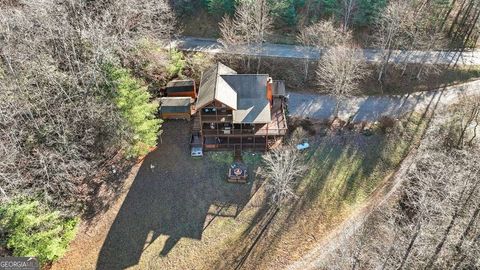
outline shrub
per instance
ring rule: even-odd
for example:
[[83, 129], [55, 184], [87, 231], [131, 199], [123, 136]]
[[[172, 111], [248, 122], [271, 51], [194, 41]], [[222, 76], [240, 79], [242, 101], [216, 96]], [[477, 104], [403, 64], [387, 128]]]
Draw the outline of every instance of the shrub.
[[134, 78], [128, 70], [111, 66], [107, 66], [107, 73], [108, 81], [107, 86], [114, 96], [115, 103], [121, 112], [122, 116], [125, 121], [129, 146], [127, 149], [127, 157], [137, 157], [148, 153], [149, 149], [156, 146], [158, 134], [159, 134], [162, 121], [154, 116], [158, 110], [158, 104], [150, 102], [151, 97], [142, 81]]
[[379, 120], [379, 128], [380, 128], [382, 132], [386, 133], [387, 132], [393, 128], [394, 128], [396, 122], [395, 119], [392, 118], [387, 116], [382, 116]]
[[207, 54], [199, 52], [197, 53], [187, 55], [186, 62], [187, 60], [187, 65], [188, 69], [186, 70], [184, 74], [188, 77], [193, 78], [196, 82], [198, 84], [200, 83], [201, 77], [202, 72], [203, 72], [214, 64], [214, 58], [208, 54]]
[[148, 39], [144, 39], [136, 46], [128, 56], [127, 60], [128, 66], [132, 71], [135, 76], [144, 78], [147, 82], [155, 84], [160, 87], [165, 86], [171, 73], [166, 69], [170, 62], [170, 56], [167, 50], [166, 50], [157, 42]]
[[2, 236], [0, 244], [12, 250], [14, 256], [33, 256], [37, 257], [40, 263], [43, 264], [57, 260], [63, 256], [67, 249], [69, 243], [75, 237], [78, 219], [66, 218], [61, 217], [58, 212], [49, 212], [48, 208], [41, 206], [39, 202], [34, 200], [23, 199], [21, 200], [14, 200], [4, 205], [0, 206], [0, 235]]
[[186, 65], [186, 61], [182, 52], [175, 49], [173, 49], [170, 53], [170, 60], [167, 69], [168, 72], [170, 77], [172, 77], [181, 76], [184, 69]]

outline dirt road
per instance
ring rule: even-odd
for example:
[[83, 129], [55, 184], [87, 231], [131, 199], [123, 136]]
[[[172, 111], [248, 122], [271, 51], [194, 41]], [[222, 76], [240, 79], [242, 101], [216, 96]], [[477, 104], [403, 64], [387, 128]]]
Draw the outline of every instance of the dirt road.
[[[195, 51], [215, 54], [220, 53], [269, 57], [307, 59], [316, 60], [320, 58], [325, 49], [320, 50], [310, 47], [291, 45], [264, 43], [261, 48], [244, 46], [229, 47], [227, 51], [216, 39], [190, 37], [181, 37], [171, 42], [167, 47], [175, 47], [187, 51]], [[461, 53], [457, 52], [435, 51], [403, 51], [397, 50], [392, 52], [390, 63], [424, 63], [448, 65], [458, 60], [458, 65], [473, 66], [480, 65], [480, 51], [468, 51]], [[382, 51], [374, 49], [363, 49], [358, 51], [358, 57], [362, 57], [368, 62], [379, 62], [382, 58]]]

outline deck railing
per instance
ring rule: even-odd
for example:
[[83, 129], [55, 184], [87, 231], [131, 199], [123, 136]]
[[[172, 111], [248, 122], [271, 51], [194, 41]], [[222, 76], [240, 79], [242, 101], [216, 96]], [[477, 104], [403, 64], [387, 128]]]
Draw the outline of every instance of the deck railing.
[[230, 114], [223, 114], [225, 115], [220, 114], [218, 115], [202, 115], [201, 118], [202, 122], [212, 122], [210, 123], [217, 122], [224, 122], [229, 123], [233, 122], [233, 116]]

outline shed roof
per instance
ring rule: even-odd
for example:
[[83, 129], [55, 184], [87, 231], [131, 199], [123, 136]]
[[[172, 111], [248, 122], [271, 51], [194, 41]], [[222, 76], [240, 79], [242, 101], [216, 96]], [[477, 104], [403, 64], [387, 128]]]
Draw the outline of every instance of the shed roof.
[[189, 79], [187, 80], [173, 80], [167, 83], [167, 87], [178, 87], [189, 86], [193, 86], [194, 84], [194, 80]]
[[192, 104], [192, 99], [189, 97], [162, 97], [164, 98], [160, 98], [160, 103], [162, 107], [183, 107], [190, 106], [191, 102]]

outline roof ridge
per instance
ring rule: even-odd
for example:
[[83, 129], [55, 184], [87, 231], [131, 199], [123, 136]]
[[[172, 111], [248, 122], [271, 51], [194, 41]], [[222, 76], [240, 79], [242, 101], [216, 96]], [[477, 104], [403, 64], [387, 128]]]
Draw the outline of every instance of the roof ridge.
[[219, 76], [271, 76], [268, 74], [245, 74], [241, 73], [243, 74], [223, 74]]
[[213, 96], [214, 100], [217, 100], [217, 93], [218, 77], [220, 76], [219, 73], [219, 68], [221, 63], [219, 62], [217, 62], [216, 67], [215, 75], [214, 90]]

